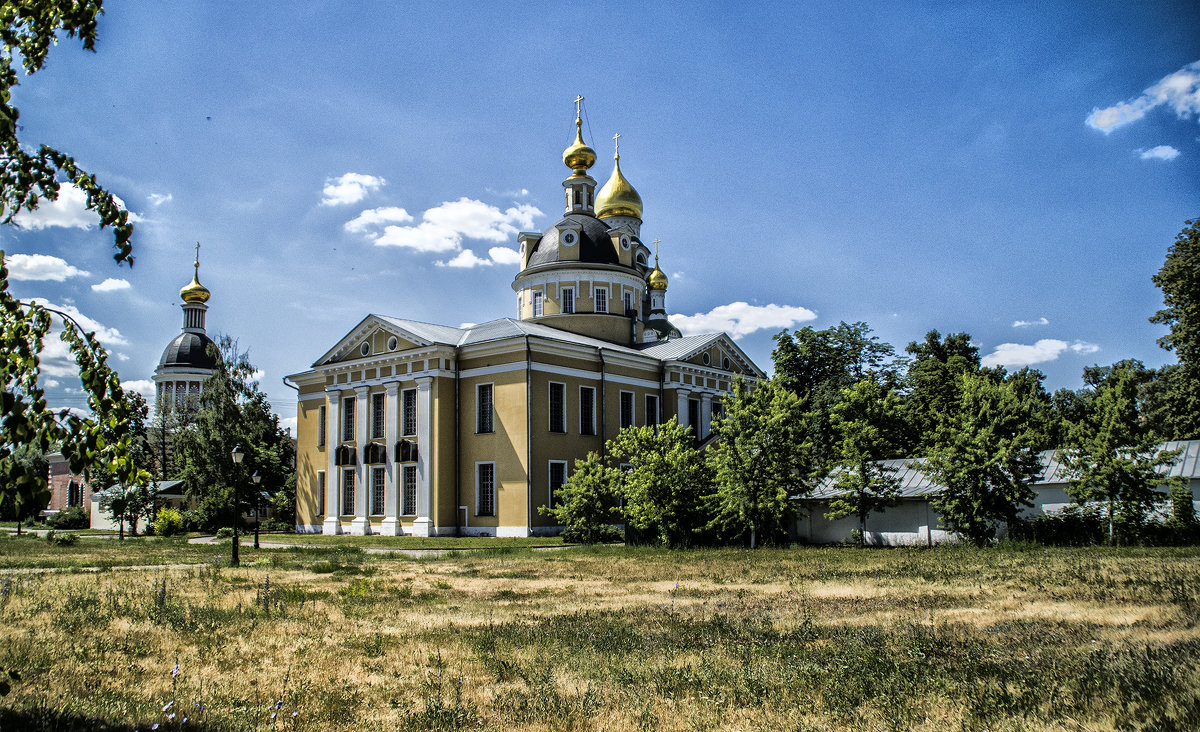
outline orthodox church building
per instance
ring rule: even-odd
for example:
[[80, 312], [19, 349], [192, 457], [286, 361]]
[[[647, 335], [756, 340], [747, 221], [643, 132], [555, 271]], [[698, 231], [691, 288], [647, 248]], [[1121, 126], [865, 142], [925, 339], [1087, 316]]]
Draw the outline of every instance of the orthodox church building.
[[165, 348], [152, 378], [156, 391], [156, 408], [163, 409], [181, 408], [197, 400], [207, 378], [213, 374], [216, 366], [215, 357], [209, 353], [208, 346], [214, 344], [205, 332], [205, 316], [210, 293], [198, 280], [199, 257], [199, 244], [197, 244], [193, 280], [180, 290], [184, 317], [182, 331]]
[[711, 420], [739, 376], [751, 382], [766, 376], [726, 333], [683, 337], [668, 319], [665, 300], [669, 281], [642, 237], [642, 198], [621, 172], [619, 150], [609, 179], [601, 188], [588, 173], [597, 156], [583, 141], [578, 113], [575, 140], [562, 154], [570, 175], [564, 180], [565, 212], [546, 232], [519, 233], [520, 270], [513, 282], [518, 315], [459, 329], [370, 313], [305, 371], [284, 378], [298, 392], [297, 531], [336, 534], [531, 536], [556, 533], [560, 527], [537, 509], [552, 504], [577, 459], [598, 451], [625, 426], [655, 424], [674, 418], [692, 428], [701, 444], [709, 438]]

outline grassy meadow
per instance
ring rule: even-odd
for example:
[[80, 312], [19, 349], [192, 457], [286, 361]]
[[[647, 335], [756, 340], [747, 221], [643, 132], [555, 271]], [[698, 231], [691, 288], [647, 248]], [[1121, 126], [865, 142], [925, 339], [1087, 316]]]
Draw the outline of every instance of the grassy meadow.
[[0, 729], [97, 729], [330, 730], [339, 729], [696, 730], [1013, 730], [1200, 729], [1200, 551], [1193, 549], [968, 549], [859, 550], [850, 548], [668, 551], [614, 547], [537, 551], [511, 547], [421, 557], [365, 554], [360, 547], [246, 550], [239, 570], [218, 566], [213, 545], [171, 562], [200, 564], [180, 569], [80, 572], [62, 553], [108, 551], [110, 565], [143, 565], [189, 545], [164, 541], [80, 541], [73, 547], [50, 547], [45, 541], [0, 539], [0, 567], [68, 567], [56, 572], [0, 571], [0, 667], [21, 675], [0, 703]]

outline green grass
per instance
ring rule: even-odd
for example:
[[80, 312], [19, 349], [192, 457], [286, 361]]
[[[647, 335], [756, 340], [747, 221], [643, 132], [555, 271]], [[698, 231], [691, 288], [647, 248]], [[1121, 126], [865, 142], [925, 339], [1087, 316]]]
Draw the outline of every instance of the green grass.
[[322, 546], [326, 545], [418, 549], [462, 549], [466, 550], [481, 549], [511, 549], [541, 547], [559, 547], [564, 545], [560, 537], [501, 538], [483, 537], [441, 537], [387, 536], [380, 535], [360, 536], [309, 534], [272, 534], [260, 536], [260, 543], [277, 543]]

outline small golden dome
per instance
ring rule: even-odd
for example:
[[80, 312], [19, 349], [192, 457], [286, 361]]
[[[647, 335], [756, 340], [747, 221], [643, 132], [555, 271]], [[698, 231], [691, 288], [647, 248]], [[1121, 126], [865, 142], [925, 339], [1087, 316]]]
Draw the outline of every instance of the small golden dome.
[[584, 175], [589, 168], [596, 162], [596, 152], [583, 142], [581, 130], [582, 122], [581, 118], [577, 115], [576, 124], [577, 128], [576, 139], [563, 153], [563, 163], [578, 175]]
[[191, 282], [180, 290], [180, 296], [184, 302], [191, 303], [205, 303], [210, 297], [210, 291], [198, 282], [198, 275], [196, 275]]
[[647, 277], [647, 281], [649, 289], [654, 290], [666, 290], [668, 287], [668, 278], [658, 266], [657, 256], [655, 267]]
[[597, 217], [602, 218], [616, 216], [629, 216], [641, 219], [643, 210], [642, 201], [638, 193], [623, 175], [619, 167], [619, 153], [614, 156], [614, 169], [609, 179], [596, 194], [595, 207]]

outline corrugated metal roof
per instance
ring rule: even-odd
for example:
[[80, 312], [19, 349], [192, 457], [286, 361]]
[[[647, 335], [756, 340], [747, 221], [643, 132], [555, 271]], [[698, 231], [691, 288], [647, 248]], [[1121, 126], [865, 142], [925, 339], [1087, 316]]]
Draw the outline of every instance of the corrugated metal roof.
[[[881, 461], [882, 468], [895, 470], [894, 475], [900, 480], [900, 497], [905, 498], [916, 498], [931, 495], [942, 490], [943, 486], [936, 483], [918, 468], [924, 459], [894, 459]], [[1165, 474], [1172, 477], [1185, 477], [1189, 479], [1200, 479], [1200, 440], [1162, 442], [1157, 448], [1161, 451], [1182, 449], [1179, 460], [1168, 469]], [[1056, 450], [1047, 450], [1039, 455], [1043, 468], [1041, 476], [1032, 484], [1036, 486], [1061, 485], [1070, 482], [1057, 458]], [[815, 492], [808, 497], [813, 500], [827, 500], [838, 494], [833, 488], [833, 482], [837, 471], [834, 471], [821, 482]]]
[[702, 334], [648, 343], [641, 346], [639, 350], [643, 353], [664, 361], [685, 358], [710, 343], [718, 339], [721, 334]]

